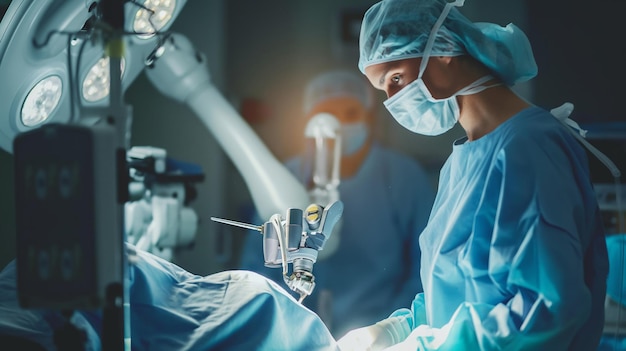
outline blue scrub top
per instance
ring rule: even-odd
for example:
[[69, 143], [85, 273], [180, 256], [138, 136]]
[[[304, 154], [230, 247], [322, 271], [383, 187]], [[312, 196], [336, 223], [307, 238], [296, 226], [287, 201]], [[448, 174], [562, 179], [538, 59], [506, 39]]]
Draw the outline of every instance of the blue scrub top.
[[396, 310], [390, 318], [402, 335], [409, 335], [400, 347], [423, 350], [595, 350], [602, 332], [608, 263], [602, 220], [590, 179], [585, 151], [565, 127], [543, 108], [531, 107], [510, 118], [490, 133], [475, 141], [457, 140], [450, 156], [441, 171], [439, 189], [429, 222], [421, 237], [423, 294], [416, 296], [411, 309]]
[[[374, 323], [388, 316], [390, 311], [402, 307], [407, 307], [416, 294], [421, 291], [419, 236], [427, 221], [435, 195], [434, 187], [425, 170], [414, 159], [374, 144], [361, 167], [353, 177], [341, 180], [339, 187], [340, 199], [344, 204], [339, 247], [333, 255], [314, 264], [313, 270], [316, 280], [316, 286], [313, 294], [304, 300], [304, 304], [320, 314], [324, 308], [330, 308], [331, 320], [324, 319], [336, 338], [340, 337], [349, 330]], [[271, 278], [284, 286], [280, 268], [269, 269], [263, 266], [262, 238], [257, 232], [250, 235], [243, 249], [241, 268], [253, 270]], [[303, 157], [296, 157], [285, 164], [305, 185], [312, 173], [306, 170]], [[257, 218], [254, 223], [261, 224], [261, 220]]]

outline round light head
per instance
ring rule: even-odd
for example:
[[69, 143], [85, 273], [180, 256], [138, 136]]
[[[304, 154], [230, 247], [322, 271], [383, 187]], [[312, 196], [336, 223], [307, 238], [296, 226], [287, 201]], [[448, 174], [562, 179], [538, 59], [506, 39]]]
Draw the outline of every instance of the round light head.
[[40, 124], [46, 121], [58, 105], [62, 94], [62, 81], [60, 77], [55, 75], [52, 75], [40, 80], [29, 92], [22, 106], [21, 113], [21, 121], [25, 126], [32, 127]]
[[141, 8], [136, 12], [133, 25], [133, 30], [138, 33], [140, 33], [139, 38], [146, 39], [152, 37], [158, 31], [167, 25], [172, 18], [176, 7], [176, 0], [146, 0]]
[[[82, 88], [82, 95], [85, 100], [89, 102], [96, 102], [108, 96], [110, 92], [110, 68], [109, 64], [110, 60], [108, 56], [99, 59], [91, 68], [83, 81]], [[123, 74], [125, 66], [125, 61], [122, 57], [120, 61], [120, 66], [121, 74]]]

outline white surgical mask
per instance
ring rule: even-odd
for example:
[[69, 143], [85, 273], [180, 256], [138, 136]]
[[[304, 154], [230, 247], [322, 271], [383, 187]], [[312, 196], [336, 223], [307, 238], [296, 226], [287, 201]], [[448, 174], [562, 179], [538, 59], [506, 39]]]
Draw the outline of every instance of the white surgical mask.
[[364, 122], [358, 122], [354, 123], [350, 123], [341, 125], [342, 145], [342, 155], [346, 156], [354, 154], [364, 146], [369, 134], [369, 130], [367, 126]]
[[422, 78], [424, 72], [426, 68], [437, 32], [453, 6], [462, 6], [464, 1], [455, 1], [446, 4], [442, 13], [432, 28], [430, 35], [423, 53], [418, 76], [416, 80], [410, 83], [390, 98], [384, 101], [384, 105], [397, 122], [410, 131], [428, 136], [440, 135], [453, 127], [458, 120], [460, 112], [456, 96], [474, 94], [498, 84], [487, 86], [480, 85], [494, 78], [489, 75], [480, 78], [451, 96], [443, 99], [435, 99], [426, 86]]

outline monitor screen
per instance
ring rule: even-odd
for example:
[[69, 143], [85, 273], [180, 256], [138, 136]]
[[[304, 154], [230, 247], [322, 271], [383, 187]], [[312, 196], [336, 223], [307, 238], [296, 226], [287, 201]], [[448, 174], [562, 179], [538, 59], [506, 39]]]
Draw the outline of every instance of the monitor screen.
[[626, 1], [601, 1], [592, 3], [587, 1], [526, 1], [529, 24], [527, 34], [531, 43], [538, 70], [537, 76], [531, 80], [533, 87], [533, 103], [548, 108], [559, 106], [566, 100], [576, 105], [571, 118], [579, 123], [619, 122], [624, 121], [623, 104], [619, 97], [623, 91], [623, 83], [626, 79], [626, 53], [626, 42], [624, 38], [623, 15], [626, 10]]

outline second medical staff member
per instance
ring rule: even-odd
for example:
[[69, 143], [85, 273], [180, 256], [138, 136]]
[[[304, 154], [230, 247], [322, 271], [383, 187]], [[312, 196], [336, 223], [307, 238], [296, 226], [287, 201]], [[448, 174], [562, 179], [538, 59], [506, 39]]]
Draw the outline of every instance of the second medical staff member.
[[383, 103], [399, 124], [416, 133], [434, 136], [443, 133], [459, 122], [467, 136], [454, 142], [452, 153], [441, 170], [438, 192], [430, 219], [421, 237], [423, 293], [416, 296], [410, 309], [399, 309], [378, 323], [351, 331], [339, 341], [342, 350], [374, 350], [396, 344], [388, 350], [596, 350], [602, 330], [608, 262], [600, 213], [590, 179], [585, 151], [566, 126], [548, 111], [522, 99], [509, 87], [536, 76], [537, 70], [530, 45], [524, 33], [512, 24], [505, 27], [493, 24], [469, 22], [456, 8], [464, 1], [424, 0], [384, 0], [372, 6], [366, 13], [361, 27], [359, 67], [375, 87], [385, 91], [389, 98]]
[[[339, 246], [328, 258], [320, 257], [314, 266], [317, 287], [303, 303], [319, 314], [336, 337], [343, 335], [348, 330], [375, 322], [388, 315], [390, 306], [403, 307], [422, 289], [419, 274], [420, 268], [419, 235], [427, 222], [436, 191], [427, 173], [414, 159], [385, 147], [375, 140], [373, 130], [375, 123], [373, 90], [365, 78], [357, 71], [337, 69], [319, 73], [305, 87], [303, 109], [307, 120], [321, 113], [330, 113], [340, 121], [342, 138], [341, 177], [338, 189], [344, 206]], [[263, 266], [262, 243], [258, 235], [251, 234], [244, 249], [242, 267], [256, 271], [272, 278], [282, 285], [281, 269], [270, 269]], [[311, 161], [306, 153], [286, 161], [286, 166], [305, 184], [310, 184], [312, 175]]]

